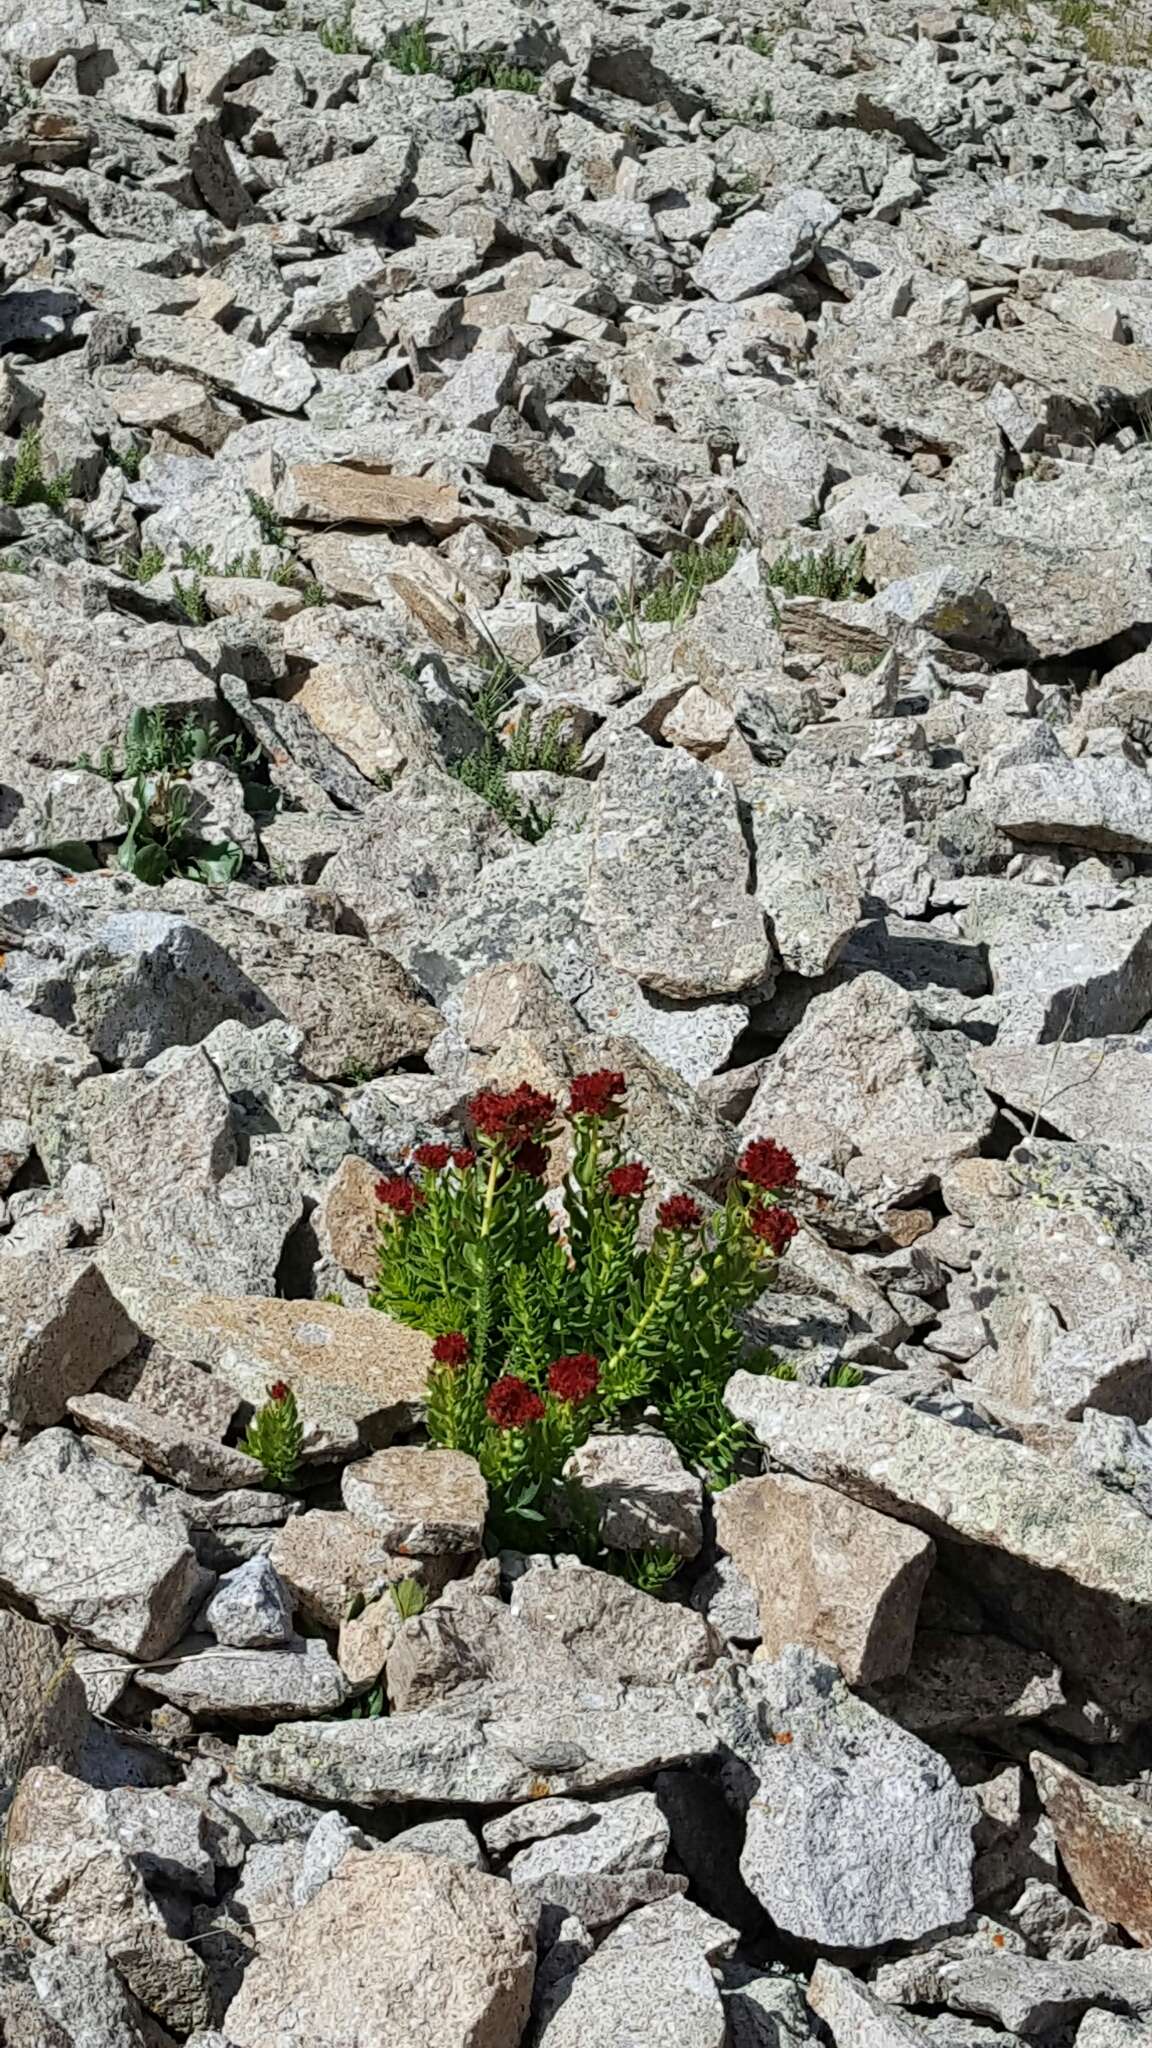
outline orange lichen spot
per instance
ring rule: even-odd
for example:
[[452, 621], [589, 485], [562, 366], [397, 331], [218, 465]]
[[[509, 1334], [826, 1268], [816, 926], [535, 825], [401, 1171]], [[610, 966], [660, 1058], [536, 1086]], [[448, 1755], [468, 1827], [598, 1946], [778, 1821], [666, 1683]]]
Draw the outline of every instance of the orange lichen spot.
[[778, 1731], [774, 1738], [777, 1744], [783, 1746], [788, 1746], [792, 1744], [794, 1739], [793, 1734], [789, 1731]]
[[529, 1796], [533, 1799], [540, 1799], [550, 1796], [551, 1790], [549, 1780], [538, 1776], [532, 1779], [529, 1789]]

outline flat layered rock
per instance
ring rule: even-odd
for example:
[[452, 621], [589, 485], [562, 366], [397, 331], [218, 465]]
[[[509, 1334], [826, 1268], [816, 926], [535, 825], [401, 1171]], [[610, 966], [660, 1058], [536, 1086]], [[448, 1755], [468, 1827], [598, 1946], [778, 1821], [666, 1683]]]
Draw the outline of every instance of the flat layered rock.
[[256, 1405], [265, 1399], [268, 1384], [282, 1379], [292, 1387], [304, 1418], [323, 1426], [360, 1428], [367, 1442], [385, 1443], [396, 1430], [411, 1425], [421, 1411], [431, 1359], [431, 1339], [374, 1312], [350, 1310], [330, 1303], [255, 1297], [234, 1300], [200, 1295], [153, 1302], [147, 1328], [176, 1354], [211, 1366], [218, 1376]]
[[1053, 1827], [1061, 1858], [1086, 1908], [1121, 1927], [1145, 1948], [1152, 1947], [1152, 1814], [1145, 1803], [1120, 1788], [1096, 1784], [1057, 1759], [1037, 1751], [1029, 1761], [1043, 1806]]
[[263, 1484], [264, 1470], [257, 1460], [211, 1437], [189, 1430], [178, 1420], [170, 1420], [138, 1402], [117, 1400], [101, 1393], [75, 1397], [68, 1402], [68, 1412], [84, 1429], [121, 1447], [164, 1478], [195, 1493], [208, 1493]]
[[[727, 1487], [716, 1499], [717, 1541], [754, 1586], [758, 1603], [762, 1656], [772, 1661], [789, 1644], [800, 1644], [820, 1652], [838, 1665], [850, 1684], [870, 1683], [905, 1671], [911, 1658], [921, 1595], [936, 1556], [932, 1540], [828, 1489], [785, 1474], [775, 1474]], [[844, 1573], [844, 1557], [853, 1560], [850, 1576]]]
[[266, 1786], [308, 1797], [375, 1807], [425, 1800], [500, 1806], [567, 1792], [588, 1792], [633, 1782], [666, 1765], [711, 1752], [713, 1740], [699, 1722], [680, 1705], [640, 1706], [549, 1706], [526, 1695], [522, 1717], [505, 1702], [451, 1712], [431, 1710], [398, 1714], [387, 1720], [305, 1724], [260, 1736], [242, 1736], [237, 1750], [240, 1772]]
[[371, 2026], [394, 2048], [505, 2048], [519, 2038], [527, 2018], [533, 1978], [535, 1941], [531, 1924], [508, 1885], [444, 1858], [351, 1849], [328, 1882], [289, 1919], [285, 1941], [272, 1943], [255, 1956], [225, 2017], [226, 2037], [238, 2048], [297, 2048], [302, 2030], [313, 2048], [342, 2048], [371, 2017]]
[[1122, 1497], [1014, 1443], [964, 1429], [870, 1393], [807, 1389], [739, 1372], [728, 1385], [726, 1404], [781, 1464], [932, 1535], [989, 1603], [1122, 1714], [1143, 1714], [1152, 1702], [1152, 1566], [1146, 1542], [1147, 1519]]
[[207, 1639], [194, 1637], [175, 1645], [160, 1667], [141, 1667], [136, 1675], [142, 1687], [195, 1716], [251, 1724], [306, 1720], [338, 1711], [348, 1694], [347, 1682], [322, 1640], [293, 1637], [280, 1646], [248, 1648], [208, 1644]]
[[88, 1643], [135, 1657], [160, 1657], [183, 1632], [212, 1581], [196, 1560], [183, 1518], [154, 1484], [103, 1458], [66, 1430], [45, 1430], [0, 1468], [0, 1520], [5, 1532], [0, 1554], [0, 1589], [33, 1608], [41, 1618], [65, 1625]]
[[749, 1791], [741, 1875], [779, 1928], [804, 1940], [836, 1948], [864, 1949], [909, 1940], [963, 1918], [972, 1906], [973, 1827], [980, 1813], [973, 1793], [959, 1785], [942, 1757], [849, 1692], [836, 1669], [809, 1649], [789, 1648], [774, 1663], [720, 1667], [700, 1681], [699, 1701], [707, 1724], [745, 1768]]
[[347, 1509], [378, 1534], [384, 1547], [393, 1553], [425, 1556], [476, 1551], [481, 1545], [488, 1503], [488, 1488], [474, 1459], [456, 1451], [400, 1447], [381, 1450], [368, 1459], [345, 1468], [341, 1491]]

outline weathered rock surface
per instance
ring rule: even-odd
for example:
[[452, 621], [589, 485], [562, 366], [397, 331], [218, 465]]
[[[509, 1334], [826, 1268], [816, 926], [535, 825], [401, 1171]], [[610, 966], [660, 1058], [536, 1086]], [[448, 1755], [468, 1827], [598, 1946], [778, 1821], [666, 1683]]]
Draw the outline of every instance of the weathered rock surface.
[[238, 2048], [295, 2048], [302, 2026], [318, 2048], [337, 2048], [362, 2026], [365, 2013], [397, 2048], [423, 2048], [435, 2038], [447, 2048], [500, 2048], [517, 2038], [528, 2016], [535, 1941], [510, 1887], [442, 1858], [364, 1852], [353, 1848], [314, 1897], [292, 1917], [287, 1952], [256, 1959], [226, 2015], [227, 2038]]
[[1061, 1663], [1078, 1673], [1121, 1712], [1142, 1711], [1150, 1698], [1146, 1662], [1152, 1635], [1152, 1578], [1146, 1573], [1141, 1512], [1122, 1499], [1014, 1443], [953, 1426], [871, 1394], [810, 1390], [738, 1373], [728, 1389], [727, 1402], [778, 1461], [863, 1503], [920, 1527], [940, 1542], [962, 1546], [962, 1570], [988, 1599]]
[[[812, 1648], [836, 1663], [850, 1684], [867, 1683], [906, 1671], [911, 1655], [920, 1599], [936, 1554], [931, 1540], [822, 1487], [782, 1474], [744, 1481], [720, 1494], [716, 1506], [717, 1538], [757, 1589], [762, 1656], [772, 1661], [790, 1643]], [[844, 1557], [852, 1559], [850, 1582], [844, 1576]]]
[[802, 1939], [841, 1948], [866, 1948], [914, 1938], [963, 1917], [972, 1904], [972, 1830], [979, 1812], [973, 1795], [958, 1784], [941, 1757], [851, 1694], [834, 1667], [809, 1650], [789, 1648], [774, 1663], [723, 1667], [700, 1693], [706, 1720], [742, 1765], [749, 1809], [740, 1872], [778, 1925]]

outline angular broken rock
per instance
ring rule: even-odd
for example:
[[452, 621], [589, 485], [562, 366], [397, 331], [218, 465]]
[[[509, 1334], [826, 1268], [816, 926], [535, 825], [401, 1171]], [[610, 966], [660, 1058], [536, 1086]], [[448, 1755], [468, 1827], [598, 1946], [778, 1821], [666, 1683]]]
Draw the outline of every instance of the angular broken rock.
[[588, 917], [607, 960], [659, 995], [682, 998], [734, 993], [763, 981], [773, 961], [762, 914], [750, 890], [750, 864], [731, 783], [678, 748], [659, 748], [639, 733], [617, 744], [597, 785], [595, 841], [588, 895]]
[[344, 1431], [351, 1423], [369, 1444], [385, 1444], [398, 1429], [410, 1426], [421, 1413], [431, 1355], [431, 1338], [369, 1310], [357, 1311], [329, 1303], [250, 1296], [239, 1300], [197, 1294], [168, 1299], [158, 1294], [151, 1304], [146, 1328], [178, 1356], [205, 1363], [257, 1406], [265, 1400], [268, 1383], [283, 1380], [294, 1389], [304, 1421]]
[[33, 1754], [38, 1762], [68, 1769], [73, 1765], [84, 1740], [88, 1719], [84, 1685], [69, 1664], [53, 1630], [10, 1610], [0, 1608], [0, 1814], [18, 1775]]
[[1087, 1684], [1092, 1695], [1119, 1714], [1140, 1717], [1152, 1710], [1152, 1569], [1143, 1514], [1124, 1498], [1018, 1444], [949, 1423], [872, 1392], [803, 1388], [741, 1372], [729, 1382], [725, 1402], [781, 1465], [931, 1534], [945, 1557], [995, 1613]]
[[175, 1646], [162, 1663], [152, 1668], [143, 1665], [135, 1675], [142, 1687], [195, 1716], [252, 1723], [306, 1720], [339, 1710], [349, 1690], [339, 1667], [321, 1640], [293, 1636], [285, 1644], [264, 1648], [241, 1648], [208, 1643], [204, 1637], [190, 1637]]
[[70, 1396], [87, 1394], [104, 1372], [114, 1367], [135, 1345], [140, 1334], [88, 1252], [66, 1250], [25, 1258], [9, 1257], [0, 1261], [0, 1423], [19, 1428], [50, 1425], [62, 1419]]
[[6, 1886], [13, 1906], [38, 1933], [51, 1942], [101, 1952], [114, 1964], [143, 2005], [183, 2034], [208, 2021], [212, 2005], [204, 1964], [193, 1949], [171, 1936], [133, 1861], [119, 1842], [112, 1811], [113, 1794], [91, 1787], [49, 1766], [36, 1765], [24, 1775], [6, 1820]]
[[581, 1567], [526, 1572], [512, 1587], [511, 1614], [541, 1636], [558, 1641], [580, 1667], [594, 1677], [612, 1678], [625, 1685], [662, 1685], [685, 1673], [706, 1668], [720, 1653], [719, 1639], [703, 1618], [676, 1603], [661, 1601], [609, 1573]]
[[933, 1741], [955, 1732], [992, 1736], [1014, 1722], [1043, 1718], [1065, 1704], [1059, 1669], [1041, 1651], [1029, 1650], [989, 1633], [971, 1634], [928, 1628], [919, 1630], [911, 1661], [905, 1673], [872, 1689], [872, 1703], [903, 1726]]
[[789, 1648], [773, 1664], [722, 1665], [699, 1681], [699, 1707], [709, 1728], [739, 1762], [733, 1780], [749, 1803], [740, 1874], [780, 1928], [798, 1938], [834, 1947], [869, 1948], [916, 1938], [962, 1918], [972, 1908], [972, 1830], [980, 1813], [974, 1794], [959, 1785], [942, 1757], [849, 1692], [835, 1668], [809, 1649]]
[[626, 2042], [666, 2043], [668, 2048], [722, 2048], [728, 2038], [724, 2006], [711, 1968], [700, 1946], [688, 1937], [674, 1935], [650, 1940], [640, 1960], [634, 1950], [603, 1945], [571, 1975], [554, 1984], [544, 1999], [539, 2048], [610, 2048]]
[[87, 1394], [68, 1401], [68, 1411], [75, 1421], [98, 1437], [109, 1440], [142, 1461], [162, 1477], [190, 1491], [207, 1493], [258, 1485], [264, 1480], [264, 1467], [243, 1452], [185, 1428], [179, 1420], [171, 1420], [134, 1401], [115, 1400], [104, 1394]]
[[247, 1649], [277, 1647], [289, 1641], [292, 1634], [292, 1597], [267, 1557], [259, 1554], [220, 1578], [215, 1592], [204, 1613], [204, 1623], [220, 1645]]
[[931, 1182], [950, 1162], [975, 1154], [995, 1123], [995, 1107], [978, 1082], [968, 1059], [968, 1042], [957, 1033], [937, 1029], [919, 1000], [880, 974], [867, 973], [813, 1001], [768, 1068], [741, 1129], [749, 1137], [812, 1127], [864, 1156], [864, 1163], [878, 1179], [914, 1193]]
[[810, 260], [822, 235], [835, 224], [840, 210], [818, 191], [801, 188], [789, 191], [771, 211], [748, 211], [730, 228], [718, 230], [709, 241], [692, 274], [696, 285], [711, 298], [725, 302], [738, 301], [770, 290], [789, 279]]
[[62, 1623], [90, 1644], [140, 1658], [161, 1656], [183, 1632], [211, 1583], [190, 1546], [185, 1521], [155, 1485], [108, 1461], [65, 1430], [53, 1429], [42, 1432], [6, 1464], [0, 1465], [0, 1590], [33, 1607], [42, 1618]]
[[1055, 1758], [1035, 1751], [1029, 1763], [1042, 1802], [1053, 1827], [1062, 1861], [1086, 1908], [1121, 1927], [1144, 1947], [1152, 1947], [1152, 1811], [1145, 1802], [1120, 1788], [1095, 1784]]
[[807, 2003], [828, 2029], [836, 2048], [931, 2048], [932, 2039], [919, 2020], [884, 2002], [873, 1990], [847, 1970], [827, 1961], [818, 1962], [807, 1988]]
[[662, 1436], [606, 1436], [592, 1438], [572, 1455], [564, 1469], [565, 1481], [578, 1489], [589, 1511], [595, 1516], [602, 1541], [610, 1548], [626, 1551], [662, 1548], [687, 1558], [697, 1555], [702, 1543], [703, 1492], [700, 1482], [682, 1463], [673, 1446]]
[[237, 1755], [241, 1774], [277, 1789], [334, 1802], [374, 1806], [421, 1801], [498, 1805], [634, 1782], [666, 1764], [710, 1753], [715, 1740], [694, 1716], [669, 1698], [642, 1706], [550, 1706], [525, 1696], [522, 1716], [499, 1696], [491, 1706], [470, 1703], [458, 1711], [427, 1711], [358, 1722], [297, 1724], [260, 1736], [241, 1735]]
[[393, 1447], [377, 1451], [367, 1460], [347, 1466], [342, 1477], [342, 1494], [346, 1508], [377, 1533], [383, 1547], [393, 1553], [429, 1556], [480, 1549], [488, 1503], [488, 1488], [474, 1459], [461, 1452], [441, 1449]]
[[224, 2019], [225, 2038], [236, 2048], [325, 2048], [343, 2048], [363, 2030], [367, 2014], [377, 2038], [395, 2048], [508, 2048], [519, 2040], [528, 2015], [536, 1948], [531, 1923], [508, 1885], [446, 1858], [351, 1849], [325, 1884], [254, 1957]]
[[936, 1555], [932, 1540], [829, 1489], [783, 1473], [742, 1481], [718, 1494], [715, 1504], [717, 1541], [754, 1585], [760, 1610], [761, 1656], [773, 1661], [790, 1643], [812, 1648], [838, 1665], [849, 1684], [866, 1684], [904, 1672], [911, 1658], [920, 1598]]

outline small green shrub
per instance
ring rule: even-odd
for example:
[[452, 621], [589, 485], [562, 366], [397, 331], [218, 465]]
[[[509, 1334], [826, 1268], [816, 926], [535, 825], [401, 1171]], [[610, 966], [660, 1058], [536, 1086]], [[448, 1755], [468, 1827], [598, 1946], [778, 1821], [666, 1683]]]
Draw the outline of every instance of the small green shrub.
[[642, 607], [642, 616], [646, 623], [669, 623], [680, 625], [692, 619], [704, 589], [727, 574], [737, 559], [743, 538], [743, 527], [735, 518], [726, 521], [712, 541], [702, 546], [691, 546], [674, 559], [669, 578], [650, 594]]
[[351, 24], [352, 5], [348, 4], [339, 15], [333, 16], [321, 24], [317, 32], [319, 41], [326, 50], [336, 55], [359, 54], [359, 48]]
[[255, 1414], [240, 1447], [262, 1465], [271, 1487], [281, 1491], [289, 1490], [296, 1479], [303, 1448], [303, 1430], [294, 1393], [285, 1382], [279, 1381], [268, 1387], [268, 1400]]
[[505, 745], [505, 765], [508, 772], [543, 772], [575, 776], [579, 766], [581, 749], [576, 741], [562, 737], [564, 722], [563, 712], [544, 715], [538, 723], [536, 714], [529, 710], [524, 712]]
[[222, 884], [235, 878], [243, 863], [243, 850], [232, 841], [206, 842], [191, 827], [190, 793], [185, 782], [163, 775], [152, 778], [141, 774], [135, 776], [130, 795], [121, 795], [120, 799], [127, 830], [117, 854], [118, 865], [140, 882], [157, 887], [176, 875], [205, 884]]
[[40, 433], [34, 429], [27, 429], [21, 434], [11, 470], [6, 482], [0, 489], [0, 502], [16, 508], [41, 503], [55, 510], [60, 510], [72, 494], [72, 473], [45, 478], [43, 468]]
[[415, 1579], [407, 1578], [391, 1585], [389, 1591], [397, 1612], [402, 1620], [408, 1620], [424, 1612], [428, 1604], [426, 1588]]
[[466, 69], [456, 78], [454, 89], [456, 96], [465, 96], [473, 92], [486, 89], [533, 94], [539, 92], [539, 77], [527, 67], [516, 66], [504, 59], [488, 54], [470, 58]]
[[121, 552], [118, 563], [120, 573], [135, 583], [146, 584], [163, 571], [166, 565], [163, 549], [149, 544], [133, 555], [126, 550]]
[[109, 463], [114, 467], [118, 468], [128, 481], [134, 482], [138, 480], [145, 451], [138, 444], [132, 444], [121, 450], [110, 448], [108, 452]]
[[186, 775], [195, 762], [208, 759], [230, 760], [238, 766], [241, 744], [235, 735], [227, 735], [216, 725], [206, 725], [190, 711], [181, 718], [162, 707], [140, 708], [134, 712], [124, 732], [122, 765], [117, 767], [112, 748], [105, 748], [95, 764], [86, 754], [79, 757], [76, 765], [117, 781], [142, 775]]
[[267, 545], [281, 547], [286, 544], [286, 532], [284, 523], [269, 500], [250, 490], [247, 495], [250, 510], [259, 527], [262, 541]]
[[453, 765], [450, 772], [466, 787], [482, 797], [513, 831], [530, 843], [536, 843], [548, 831], [552, 818], [530, 805], [525, 809], [506, 779], [513, 772], [576, 773], [580, 749], [561, 738], [562, 716], [546, 716], [538, 726], [534, 712], [525, 711], [513, 732], [506, 739], [501, 732], [513, 697], [523, 679], [506, 657], [494, 652], [485, 669], [484, 678], [472, 706], [484, 733], [483, 746]]
[[843, 552], [832, 542], [822, 551], [781, 555], [766, 566], [765, 575], [770, 587], [790, 597], [813, 597], [836, 601], [847, 599], [856, 593], [862, 577], [864, 550], [862, 543]]
[[770, 1284], [797, 1225], [779, 1197], [797, 1176], [792, 1156], [769, 1140], [756, 1140], [742, 1154], [723, 1206], [709, 1219], [688, 1195], [673, 1195], [658, 1206], [651, 1243], [640, 1244], [638, 1223], [651, 1176], [644, 1165], [626, 1159], [617, 1138], [625, 1077], [606, 1070], [573, 1079], [567, 1116], [571, 1163], [563, 1181], [564, 1231], [559, 1235], [541, 1198], [557, 1130], [555, 1100], [526, 1086], [507, 1092], [484, 1090], [468, 1105], [475, 1146], [420, 1145], [413, 1155], [413, 1174], [385, 1177], [377, 1185], [382, 1231], [373, 1307], [434, 1337], [427, 1417], [432, 1442], [471, 1453], [488, 1479], [496, 1541], [536, 1540], [566, 1518], [560, 1479], [565, 1461], [597, 1424], [612, 1421], [633, 1404], [653, 1404], [671, 1440], [720, 1485], [733, 1477], [747, 1439], [723, 1405], [723, 1390], [743, 1348], [737, 1316]]
[[194, 575], [185, 582], [173, 577], [173, 601], [186, 620], [193, 626], [201, 626], [208, 623], [209, 613], [202, 582], [199, 575]]
[[381, 51], [382, 58], [394, 69], [408, 75], [440, 74], [442, 67], [441, 54], [430, 46], [425, 20], [421, 19], [403, 27], [388, 37]]

